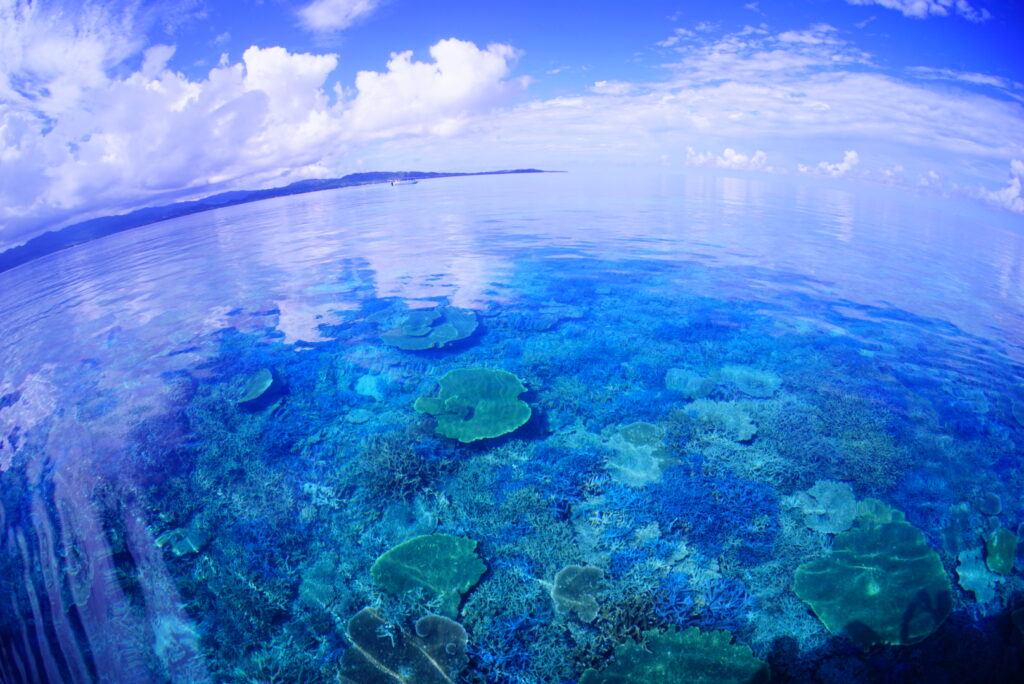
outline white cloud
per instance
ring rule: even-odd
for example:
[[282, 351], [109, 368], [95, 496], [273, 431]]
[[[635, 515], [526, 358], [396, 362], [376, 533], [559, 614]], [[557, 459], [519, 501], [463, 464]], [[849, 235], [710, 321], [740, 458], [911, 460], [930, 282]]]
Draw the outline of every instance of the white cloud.
[[502, 164], [583, 170], [599, 164], [623, 166], [663, 164], [665, 155], [686, 157], [686, 165], [715, 169], [742, 162], [720, 150], [731, 149], [757, 165], [761, 151], [766, 161], [754, 170], [779, 172], [805, 165], [808, 172], [845, 179], [856, 177], [912, 187], [931, 170], [941, 177], [931, 185], [938, 192], [1000, 182], [1003, 175], [993, 171], [1024, 156], [1024, 107], [1019, 103], [943, 84], [942, 88], [882, 72], [869, 55], [846, 42], [834, 28], [820, 25], [782, 35], [758, 26], [718, 37], [693, 35], [676, 45], [677, 61], [664, 65], [664, 80], [637, 84], [620, 94], [586, 94], [525, 103], [511, 110], [497, 110], [459, 136], [439, 144], [430, 139], [382, 145], [362, 154], [367, 163], [386, 169], [421, 164], [456, 167], [478, 164], [482, 150]]
[[1024, 179], [1024, 162], [1015, 158], [1010, 164], [1010, 177], [1006, 186], [998, 190], [979, 189], [976, 194], [981, 198], [996, 205], [1013, 212], [1024, 214], [1024, 195], [1022, 195], [1022, 179]]
[[799, 31], [775, 33], [759, 26], [720, 36], [687, 35], [672, 50], [679, 59], [663, 66], [663, 80], [635, 84], [616, 95], [589, 93], [526, 103], [510, 110], [496, 110], [455, 138], [439, 143], [429, 138], [383, 144], [361, 153], [369, 166], [404, 169], [416, 165], [467, 167], [480, 163], [482, 151], [501, 164], [584, 170], [600, 165], [649, 166], [665, 164], [665, 158], [684, 158], [687, 165], [719, 170], [742, 162], [727, 149], [746, 156], [750, 170], [781, 173], [804, 164], [807, 171], [846, 182], [853, 177], [915, 188], [923, 177], [933, 192], [960, 191], [983, 184], [996, 188], [1010, 159], [1024, 159], [1024, 107], [1019, 103], [980, 92], [884, 73], [872, 58], [826, 24]]
[[823, 161], [814, 167], [802, 165], [798, 165], [799, 171], [803, 173], [818, 173], [838, 177], [843, 176], [859, 163], [859, 156], [857, 152], [852, 150], [846, 150], [842, 161], [835, 163]]
[[511, 66], [519, 52], [505, 44], [493, 44], [482, 50], [472, 43], [455, 39], [441, 40], [430, 48], [433, 63], [413, 62], [409, 51], [391, 55], [386, 73], [363, 71], [356, 76], [357, 96], [345, 114], [346, 127], [351, 135], [376, 137], [423, 133], [450, 135], [460, 130], [465, 123], [468, 115], [491, 108], [526, 87], [526, 79], [507, 80]]
[[795, 84], [808, 75], [854, 65], [871, 65], [871, 56], [840, 39], [835, 28], [827, 24], [817, 24], [804, 31], [788, 31], [775, 35], [764, 28], [747, 26], [740, 31], [713, 39], [697, 36], [679, 43], [675, 50], [680, 56], [679, 61], [664, 65], [674, 73], [673, 83], [678, 86], [699, 86], [722, 82], [723, 80], [755, 82], [764, 78], [782, 79]]
[[[444, 40], [431, 47], [432, 62], [413, 61], [409, 52], [393, 56], [385, 72], [361, 72], [347, 98], [328, 91], [324, 84], [339, 64], [336, 55], [297, 54], [280, 47], [248, 48], [238, 63], [226, 60], [195, 81], [169, 68], [175, 48], [157, 44], [143, 51], [119, 18], [93, 15], [91, 24], [78, 15], [71, 26], [60, 13], [47, 15], [34, 4], [0, 5], [0, 60], [0, 251], [70, 220], [242, 186], [249, 187], [332, 174], [342, 155], [361, 144], [391, 136], [450, 133], [524, 87], [524, 81], [507, 78], [516, 50], [500, 44], [481, 49], [466, 41]], [[141, 55], [141, 66], [135, 71], [126, 70], [126, 61]]]
[[915, 18], [925, 18], [929, 16], [946, 16], [953, 12], [973, 22], [982, 22], [992, 17], [987, 9], [976, 10], [967, 0], [847, 0], [848, 4], [859, 5], [878, 5], [888, 9], [897, 10], [905, 16]]
[[626, 95], [636, 90], [636, 85], [629, 82], [601, 80], [594, 83], [589, 89], [596, 94], [609, 95]]
[[694, 31], [684, 28], [678, 27], [673, 30], [673, 35], [655, 44], [659, 47], [668, 48], [675, 46], [682, 39], [688, 37], [692, 37], [696, 35]]
[[714, 167], [724, 169], [755, 171], [774, 171], [773, 167], [767, 165], [767, 156], [765, 152], [759, 149], [751, 156], [738, 152], [732, 148], [726, 148], [721, 155], [717, 156], [710, 152], [698, 152], [691, 146], [687, 146], [686, 162], [687, 166], [708, 167]]
[[306, 28], [316, 31], [334, 31], [346, 29], [359, 19], [368, 15], [381, 4], [381, 0], [315, 0], [299, 10], [300, 21]]
[[997, 75], [963, 71], [953, 69], [918, 66], [908, 68], [907, 71], [911, 76], [922, 79], [951, 81], [999, 89], [1004, 94], [1017, 100], [1024, 101], [1024, 84]]
[[[363, 160], [368, 168], [593, 167], [594, 163], [653, 164], [687, 149], [686, 164], [708, 168], [782, 172], [813, 160], [806, 171], [840, 177], [869, 177], [910, 185], [934, 168], [944, 187], [1000, 187], [1005, 166], [1024, 157], [1024, 107], [1019, 103], [960, 88], [886, 74], [833, 27], [819, 23], [805, 30], [773, 33], [763, 26], [715, 36], [709, 27], [680, 31], [660, 81], [645, 83], [599, 80], [585, 93], [501, 108], [527, 84], [510, 74], [518, 51], [507, 45], [480, 46], [453, 39], [437, 42], [424, 62], [407, 52], [393, 54], [382, 72], [360, 71], [351, 88], [326, 89], [339, 63], [335, 55], [295, 54], [281, 48], [249, 48], [238, 62], [225, 58], [204, 76], [191, 78], [175, 71], [173, 46], [144, 46], [125, 17], [78, 14], [73, 23], [26, 2], [0, 1], [0, 224], [0, 249], [70, 220], [232, 188], [277, 184], [306, 177], [338, 175]], [[972, 191], [974, 196], [1011, 208], [1019, 197], [1020, 173], [1004, 189]], [[856, 166], [862, 156], [876, 167]], [[837, 149], [851, 151], [836, 162]]]

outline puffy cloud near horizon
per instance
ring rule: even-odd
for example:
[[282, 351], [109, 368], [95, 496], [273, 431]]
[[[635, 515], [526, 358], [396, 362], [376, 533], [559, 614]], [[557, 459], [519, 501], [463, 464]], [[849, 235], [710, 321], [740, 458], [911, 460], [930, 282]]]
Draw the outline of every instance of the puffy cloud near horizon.
[[[724, 34], [709, 25], [675, 30], [670, 46], [658, 49], [663, 62], [649, 81], [594, 80], [578, 94], [503, 105], [525, 90], [528, 78], [511, 75], [518, 51], [501, 43], [484, 47], [454, 39], [438, 41], [423, 62], [408, 52], [393, 53], [383, 70], [357, 73], [351, 87], [327, 87], [341, 63], [336, 55], [292, 53], [281, 47], [251, 47], [235, 62], [226, 56], [202, 77], [187, 77], [173, 69], [174, 46], [143, 44], [119, 17], [67, 25], [24, 2], [0, 0], [0, 37], [9, 48], [0, 52], [0, 249], [74, 220], [236, 188], [278, 185], [304, 178], [336, 176], [357, 168], [414, 168], [474, 170], [520, 166], [591, 169], [598, 165], [660, 165], [677, 159], [710, 169], [784, 173], [802, 168], [834, 179], [873, 179], [916, 187], [921, 177], [937, 192], [956, 192], [1012, 209], [1019, 194], [1019, 173], [1002, 189], [1007, 165], [1024, 157], [1024, 106], [1014, 98], [1019, 84], [980, 73], [938, 85], [934, 79], [963, 74], [887, 72], [831, 25], [817, 24], [802, 30], [772, 31], [762, 25]], [[858, 154], [835, 160], [842, 149]]]
[[1024, 214], [1024, 194], [1022, 194], [1022, 180], [1024, 180], [1024, 162], [1018, 159], [1013, 159], [1010, 164], [1010, 177], [1006, 186], [998, 190], [979, 189], [977, 193], [980, 198], [1000, 207], [1016, 213]]
[[698, 153], [693, 147], [689, 146], [686, 149], [686, 165], [691, 166], [750, 171], [774, 171], [773, 167], [767, 165], [767, 156], [764, 151], [758, 150], [752, 155], [748, 155], [738, 152], [732, 148], [726, 148], [721, 155], [717, 156], [709, 152]]
[[858, 5], [876, 5], [901, 12], [904, 16], [921, 19], [931, 16], [947, 16], [951, 13], [955, 13], [972, 22], [982, 22], [991, 18], [990, 12], [986, 9], [977, 10], [966, 0], [846, 0], [849, 4]]
[[835, 177], [843, 176], [859, 163], [859, 156], [857, 152], [852, 150], [848, 150], [844, 152], [844, 157], [840, 162], [832, 163], [825, 161], [819, 162], [818, 166], [812, 167], [804, 165], [798, 165], [798, 170], [802, 173], [819, 173]]
[[314, 0], [298, 10], [300, 21], [305, 28], [315, 31], [338, 31], [349, 27], [358, 20], [367, 16], [371, 13], [381, 4], [383, 0]]
[[329, 91], [325, 84], [338, 65], [337, 55], [291, 53], [283, 47], [249, 47], [237, 63], [225, 58], [202, 79], [192, 80], [168, 67], [174, 46], [156, 44], [143, 51], [139, 68], [126, 72], [125, 62], [139, 53], [142, 43], [120, 36], [126, 26], [99, 19], [70, 25], [20, 2], [12, 13], [10, 3], [0, 10], [4, 47], [0, 83], [0, 251], [42, 232], [74, 220], [246, 185], [251, 187], [333, 174], [339, 156], [353, 145], [393, 136], [454, 133], [469, 117], [489, 110], [526, 85], [508, 76], [517, 51], [502, 44], [480, 49], [472, 43], [449, 38], [431, 47], [432, 62], [413, 61], [410, 53], [393, 54], [385, 72], [359, 72], [353, 92]]
[[467, 115], [488, 110], [524, 89], [529, 81], [524, 77], [509, 79], [510, 66], [520, 54], [515, 48], [502, 44], [491, 44], [483, 51], [471, 42], [449, 39], [440, 41], [430, 48], [433, 63], [413, 62], [411, 51], [393, 54], [384, 73], [362, 71], [357, 74], [355, 84], [358, 94], [346, 111], [344, 118], [349, 136], [376, 138], [410, 134], [452, 135], [458, 132], [466, 122]]
[[[463, 134], [440, 143], [428, 137], [400, 144], [385, 142], [357, 152], [364, 163], [377, 168], [406, 168], [423, 165], [458, 167], [479, 163], [482, 149], [504, 166], [519, 165], [585, 170], [601, 165], [662, 167], [684, 159], [686, 165], [713, 169], [784, 173], [806, 167], [808, 171], [838, 181], [853, 178], [918, 189], [924, 177], [931, 192], [974, 196], [967, 188], [1000, 183], [1009, 160], [1024, 158], [1024, 107], [1006, 92], [986, 93], [924, 79], [903, 78], [876, 65], [872, 56], [848, 42], [836, 28], [819, 23], [804, 30], [773, 32], [762, 25], [720, 35], [707, 30], [674, 29], [671, 47], [663, 48], [662, 78], [645, 82], [614, 82], [614, 87], [590, 88], [589, 92], [526, 102], [511, 109], [498, 110], [466, 127]], [[994, 79], [986, 88], [1013, 85]]]

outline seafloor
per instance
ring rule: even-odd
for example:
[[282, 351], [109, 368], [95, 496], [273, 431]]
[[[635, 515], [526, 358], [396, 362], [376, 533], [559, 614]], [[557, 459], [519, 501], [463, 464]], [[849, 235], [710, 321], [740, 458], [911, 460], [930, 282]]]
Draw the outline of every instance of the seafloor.
[[[12, 598], [3, 623], [7, 661], [41, 662], [19, 624], [27, 614], [54, 621], [32, 596], [57, 591], [75, 617], [62, 640], [92, 645], [36, 671], [102, 681], [117, 651], [141, 681], [394, 682], [363, 661], [354, 617], [372, 615], [379, 661], [394, 657], [401, 681], [540, 682], [587, 682], [678, 681], [674, 677], [617, 679], [606, 669], [634, 658], [622, 645], [693, 627], [722, 631], [752, 651], [720, 649], [719, 658], [754, 657], [768, 664], [773, 682], [1009, 682], [1022, 671], [1021, 573], [1016, 540], [1024, 520], [1024, 396], [1019, 368], [991, 344], [939, 320], [812, 294], [751, 267], [738, 289], [760, 288], [758, 297], [700, 294], [707, 266], [661, 259], [579, 259], [567, 253], [557, 272], [545, 261], [523, 261], [490, 302], [472, 311], [441, 298], [379, 299], [369, 270], [357, 261], [337, 265], [338, 281], [324, 286], [355, 303], [321, 326], [322, 342], [294, 343], [274, 327], [279, 311], [237, 309], [227, 314], [248, 323], [215, 333], [213, 359], [162, 376], [173, 389], [177, 410], [144, 417], [132, 431], [128, 458], [86, 494], [100, 527], [80, 530], [53, 510], [55, 560], [26, 565], [7, 556], [3, 593]], [[113, 630], [107, 653], [88, 632], [93, 573], [78, 548], [100, 532], [109, 548], [108, 563], [124, 604], [106, 609], [149, 616], [134, 645]], [[43, 423], [32, 434], [9, 435], [3, 485], [5, 526], [29, 514], [19, 465], [47, 447]], [[464, 627], [467, 642], [447, 641], [444, 679], [416, 679], [404, 660], [428, 651], [414, 625], [433, 614]], [[455, 369], [492, 369], [514, 374], [526, 389], [447, 405], [438, 381]], [[414, 554], [400, 582], [370, 571], [390, 549], [423, 535], [451, 535], [476, 542], [464, 555]], [[85, 366], [74, 371], [83, 396], [70, 410], [83, 425], [113, 409]], [[483, 563], [457, 590], [441, 590], [427, 575], [437, 567]], [[451, 431], [487, 413], [495, 436], [462, 442]], [[861, 629], [823, 621], [829, 601], [840, 614], [868, 611]], [[800, 569], [822, 574], [817, 601], [794, 590]], [[153, 596], [153, 573], [164, 573], [174, 601]], [[876, 540], [884, 531], [909, 535], [910, 553], [892, 539]], [[140, 539], [152, 539], [156, 552], [139, 553]], [[18, 403], [14, 394], [0, 397], [0, 408]]]

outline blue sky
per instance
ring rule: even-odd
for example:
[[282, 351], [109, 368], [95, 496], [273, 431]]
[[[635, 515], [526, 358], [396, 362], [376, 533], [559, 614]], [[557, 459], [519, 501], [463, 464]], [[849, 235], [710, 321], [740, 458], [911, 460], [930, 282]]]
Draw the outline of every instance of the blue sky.
[[844, 0], [604, 3], [564, 0], [483, 3], [460, 0], [265, 0], [258, 2], [211, 0], [33, 2], [0, 0], [0, 250], [70, 221], [239, 187], [256, 187], [372, 169], [475, 170], [524, 166], [571, 169], [594, 165], [696, 167], [722, 172], [827, 177], [839, 182], [869, 181], [970, 198], [1024, 214], [1024, 61], [1017, 55], [1024, 32], [1024, 5], [1010, 0]]

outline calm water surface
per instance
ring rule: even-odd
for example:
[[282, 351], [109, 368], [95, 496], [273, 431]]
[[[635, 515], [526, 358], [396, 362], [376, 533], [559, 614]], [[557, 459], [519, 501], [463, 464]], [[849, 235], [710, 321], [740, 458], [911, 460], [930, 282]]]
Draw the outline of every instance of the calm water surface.
[[[553, 682], [598, 681], [632, 662], [623, 644], [678, 637], [678, 629], [723, 630], [770, 666], [774, 681], [1010, 681], [1021, 669], [1021, 636], [1010, 618], [1024, 590], [1016, 542], [1023, 520], [1024, 370], [1024, 227], [1016, 217], [933, 198], [704, 176], [547, 174], [436, 180], [403, 187], [370, 186], [281, 198], [180, 218], [87, 243], [0, 274], [0, 574], [8, 600], [0, 611], [0, 679], [11, 682], [388, 681], [384, 667], [410, 681]], [[442, 378], [455, 369], [480, 369], [524, 388], [491, 396], [474, 384], [446, 392]], [[867, 633], [834, 621], [825, 603], [849, 613], [866, 604]], [[415, 546], [454, 538], [476, 542], [453, 556]], [[854, 577], [832, 566], [855, 541], [851, 564], [866, 571]], [[424, 615], [447, 635], [432, 649]], [[823, 599], [799, 583], [813, 568]], [[399, 581], [380, 569], [403, 553]], [[910, 552], [882, 534], [909, 534]], [[409, 675], [427, 657], [432, 675]], [[895, 613], [871, 607], [876, 593]], [[863, 579], [866, 595], [847, 590]]]

